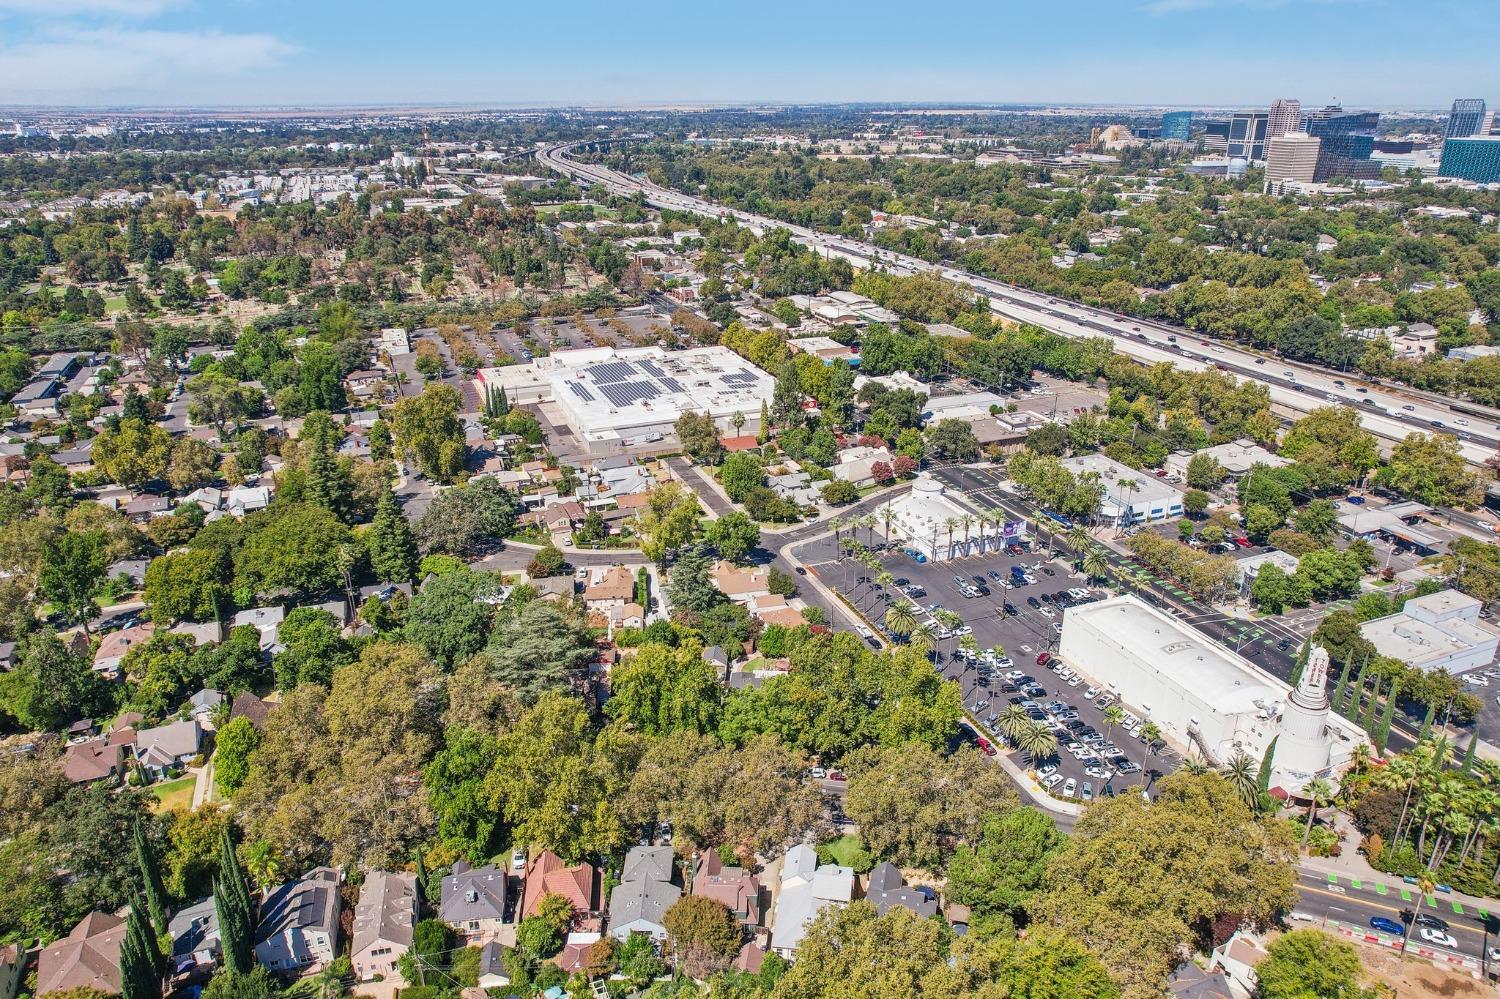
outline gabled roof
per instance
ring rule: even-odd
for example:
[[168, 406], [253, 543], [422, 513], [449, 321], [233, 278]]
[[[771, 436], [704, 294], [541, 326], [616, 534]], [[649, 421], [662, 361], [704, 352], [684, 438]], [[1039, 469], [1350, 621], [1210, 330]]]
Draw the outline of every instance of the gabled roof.
[[629, 849], [625, 856], [621, 877], [621, 881], [646, 880], [671, 881], [675, 870], [672, 847], [668, 846], [636, 846]]
[[534, 914], [538, 903], [544, 894], [557, 894], [569, 899], [580, 913], [597, 909], [598, 874], [592, 865], [584, 863], [569, 867], [554, 853], [548, 850], [537, 855], [529, 862], [526, 873], [521, 918]]
[[262, 904], [260, 922], [257, 928], [256, 944], [294, 930], [317, 929], [336, 936], [338, 928], [339, 896], [339, 873], [332, 868], [320, 866], [300, 878], [286, 883], [271, 891]]
[[387, 943], [403, 948], [411, 947], [418, 908], [416, 874], [372, 871], [367, 873], [354, 912], [351, 949], [355, 955], [380, 943]]

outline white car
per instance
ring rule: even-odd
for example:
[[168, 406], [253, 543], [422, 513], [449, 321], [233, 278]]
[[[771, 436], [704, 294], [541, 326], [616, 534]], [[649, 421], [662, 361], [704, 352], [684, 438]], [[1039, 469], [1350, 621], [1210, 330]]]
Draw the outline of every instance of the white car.
[[[1007, 657], [998, 659], [994, 664], [997, 669], [1004, 669], [1013, 666], [1014, 664], [1013, 660]], [[1025, 675], [1017, 672], [1016, 676]]]
[[527, 853], [525, 849], [517, 849], [513, 851], [511, 858], [511, 868], [512, 872], [524, 872], [527, 864]]
[[1485, 687], [1489, 686], [1489, 679], [1483, 675], [1477, 674], [1470, 674], [1463, 677], [1470, 685]]
[[1085, 699], [1092, 701], [1098, 696], [1100, 692], [1098, 688], [1091, 686], [1085, 690]]
[[1079, 676], [1074, 676], [1067, 681], [1067, 685], [1071, 688], [1076, 688], [1082, 684], [1082, 680]]
[[[1052, 628], [1056, 634], [1061, 635], [1063, 632], [1063, 628], [1060, 622], [1053, 622]], [[1075, 686], [1078, 684], [1074, 683], [1070, 684]]]
[[1457, 948], [1457, 941], [1453, 936], [1445, 931], [1428, 927], [1422, 927], [1419, 932], [1423, 940], [1434, 945], [1452, 948]]
[[1050, 765], [1050, 764], [1041, 768], [1037, 772], [1039, 777], [1043, 779], [1056, 773], [1058, 769], [1056, 765]]
[[1074, 797], [1077, 791], [1077, 781], [1073, 778], [1068, 778], [1063, 785], [1062, 792], [1065, 797]]
[[813, 767], [808, 772], [808, 777], [815, 779], [824, 779], [826, 776], [826, 769], [819, 767]]
[[1046, 618], [1056, 618], [1056, 613], [1050, 607], [1044, 606], [1039, 609], [1039, 613]]
[[1040, 782], [1050, 790], [1054, 788], [1064, 780], [1063, 774], [1058, 773], [1053, 773]]

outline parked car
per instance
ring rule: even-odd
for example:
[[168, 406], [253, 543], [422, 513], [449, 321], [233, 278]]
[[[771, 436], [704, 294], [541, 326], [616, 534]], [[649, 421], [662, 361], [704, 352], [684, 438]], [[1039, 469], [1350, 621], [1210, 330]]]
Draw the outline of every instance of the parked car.
[[1371, 927], [1379, 931], [1396, 935], [1404, 935], [1404, 927], [1399, 923], [1387, 917], [1377, 915], [1372, 917], [1369, 922]]

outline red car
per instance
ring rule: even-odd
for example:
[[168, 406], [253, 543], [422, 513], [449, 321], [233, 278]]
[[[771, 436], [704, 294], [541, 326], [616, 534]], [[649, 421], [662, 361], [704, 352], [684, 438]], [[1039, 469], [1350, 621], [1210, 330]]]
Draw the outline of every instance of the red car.
[[985, 755], [992, 757], [996, 755], [995, 747], [985, 738], [981, 736], [977, 740], [977, 745]]
[[1236, 536], [1231, 539], [1239, 548], [1246, 548], [1251, 547], [1252, 544], [1247, 536]]
[[1037, 654], [1036, 660], [1036, 664], [1040, 666], [1045, 666], [1052, 658], [1050, 654], [1045, 652]]

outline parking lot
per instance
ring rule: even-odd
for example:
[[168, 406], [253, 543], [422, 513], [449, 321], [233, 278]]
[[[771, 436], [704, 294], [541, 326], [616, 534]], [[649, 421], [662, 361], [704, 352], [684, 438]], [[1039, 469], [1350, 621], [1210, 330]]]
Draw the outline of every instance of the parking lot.
[[[1165, 747], [1150, 755], [1145, 744], [1105, 722], [1099, 694], [1093, 700], [1084, 697], [1092, 685], [1087, 677], [1064, 677], [1036, 661], [1039, 655], [1056, 653], [1063, 610], [1041, 597], [1086, 587], [1085, 581], [1062, 559], [1049, 560], [1046, 551], [991, 554], [922, 565], [898, 549], [882, 554], [882, 564], [898, 583], [887, 590], [874, 585], [866, 569], [849, 558], [835, 564], [830, 544], [823, 564], [816, 566], [822, 579], [842, 591], [872, 622], [881, 623], [891, 601], [904, 600], [912, 607], [919, 623], [935, 622], [934, 611], [946, 609], [959, 615], [978, 647], [975, 661], [968, 660], [958, 646], [962, 632], [936, 641], [937, 661], [945, 676], [959, 684], [965, 706], [995, 745], [1004, 745], [990, 719], [999, 715], [1014, 701], [1033, 701], [1032, 718], [1046, 721], [1059, 737], [1059, 751], [1043, 765], [1055, 766], [1054, 794], [1061, 795], [1068, 779], [1074, 782], [1075, 796], [1082, 797], [1086, 783], [1093, 797], [1119, 793], [1123, 788], [1143, 784], [1176, 767], [1180, 760]], [[1072, 755], [1065, 746], [1091, 737], [1100, 742], [1113, 742], [1126, 762], [1125, 772], [1092, 749]], [[1037, 582], [1008, 589], [1003, 584], [1012, 580], [1012, 566], [1022, 566]], [[967, 598], [953, 577], [960, 576], [972, 592], [979, 576], [989, 592]], [[982, 660], [986, 650], [995, 650], [992, 660], [1012, 659], [1012, 664], [990, 666]], [[1004, 674], [1020, 670], [1020, 682], [1008, 682]], [[1018, 751], [1015, 758], [1023, 765], [1030, 762]], [[1094, 599], [1105, 593], [1092, 589]]]

